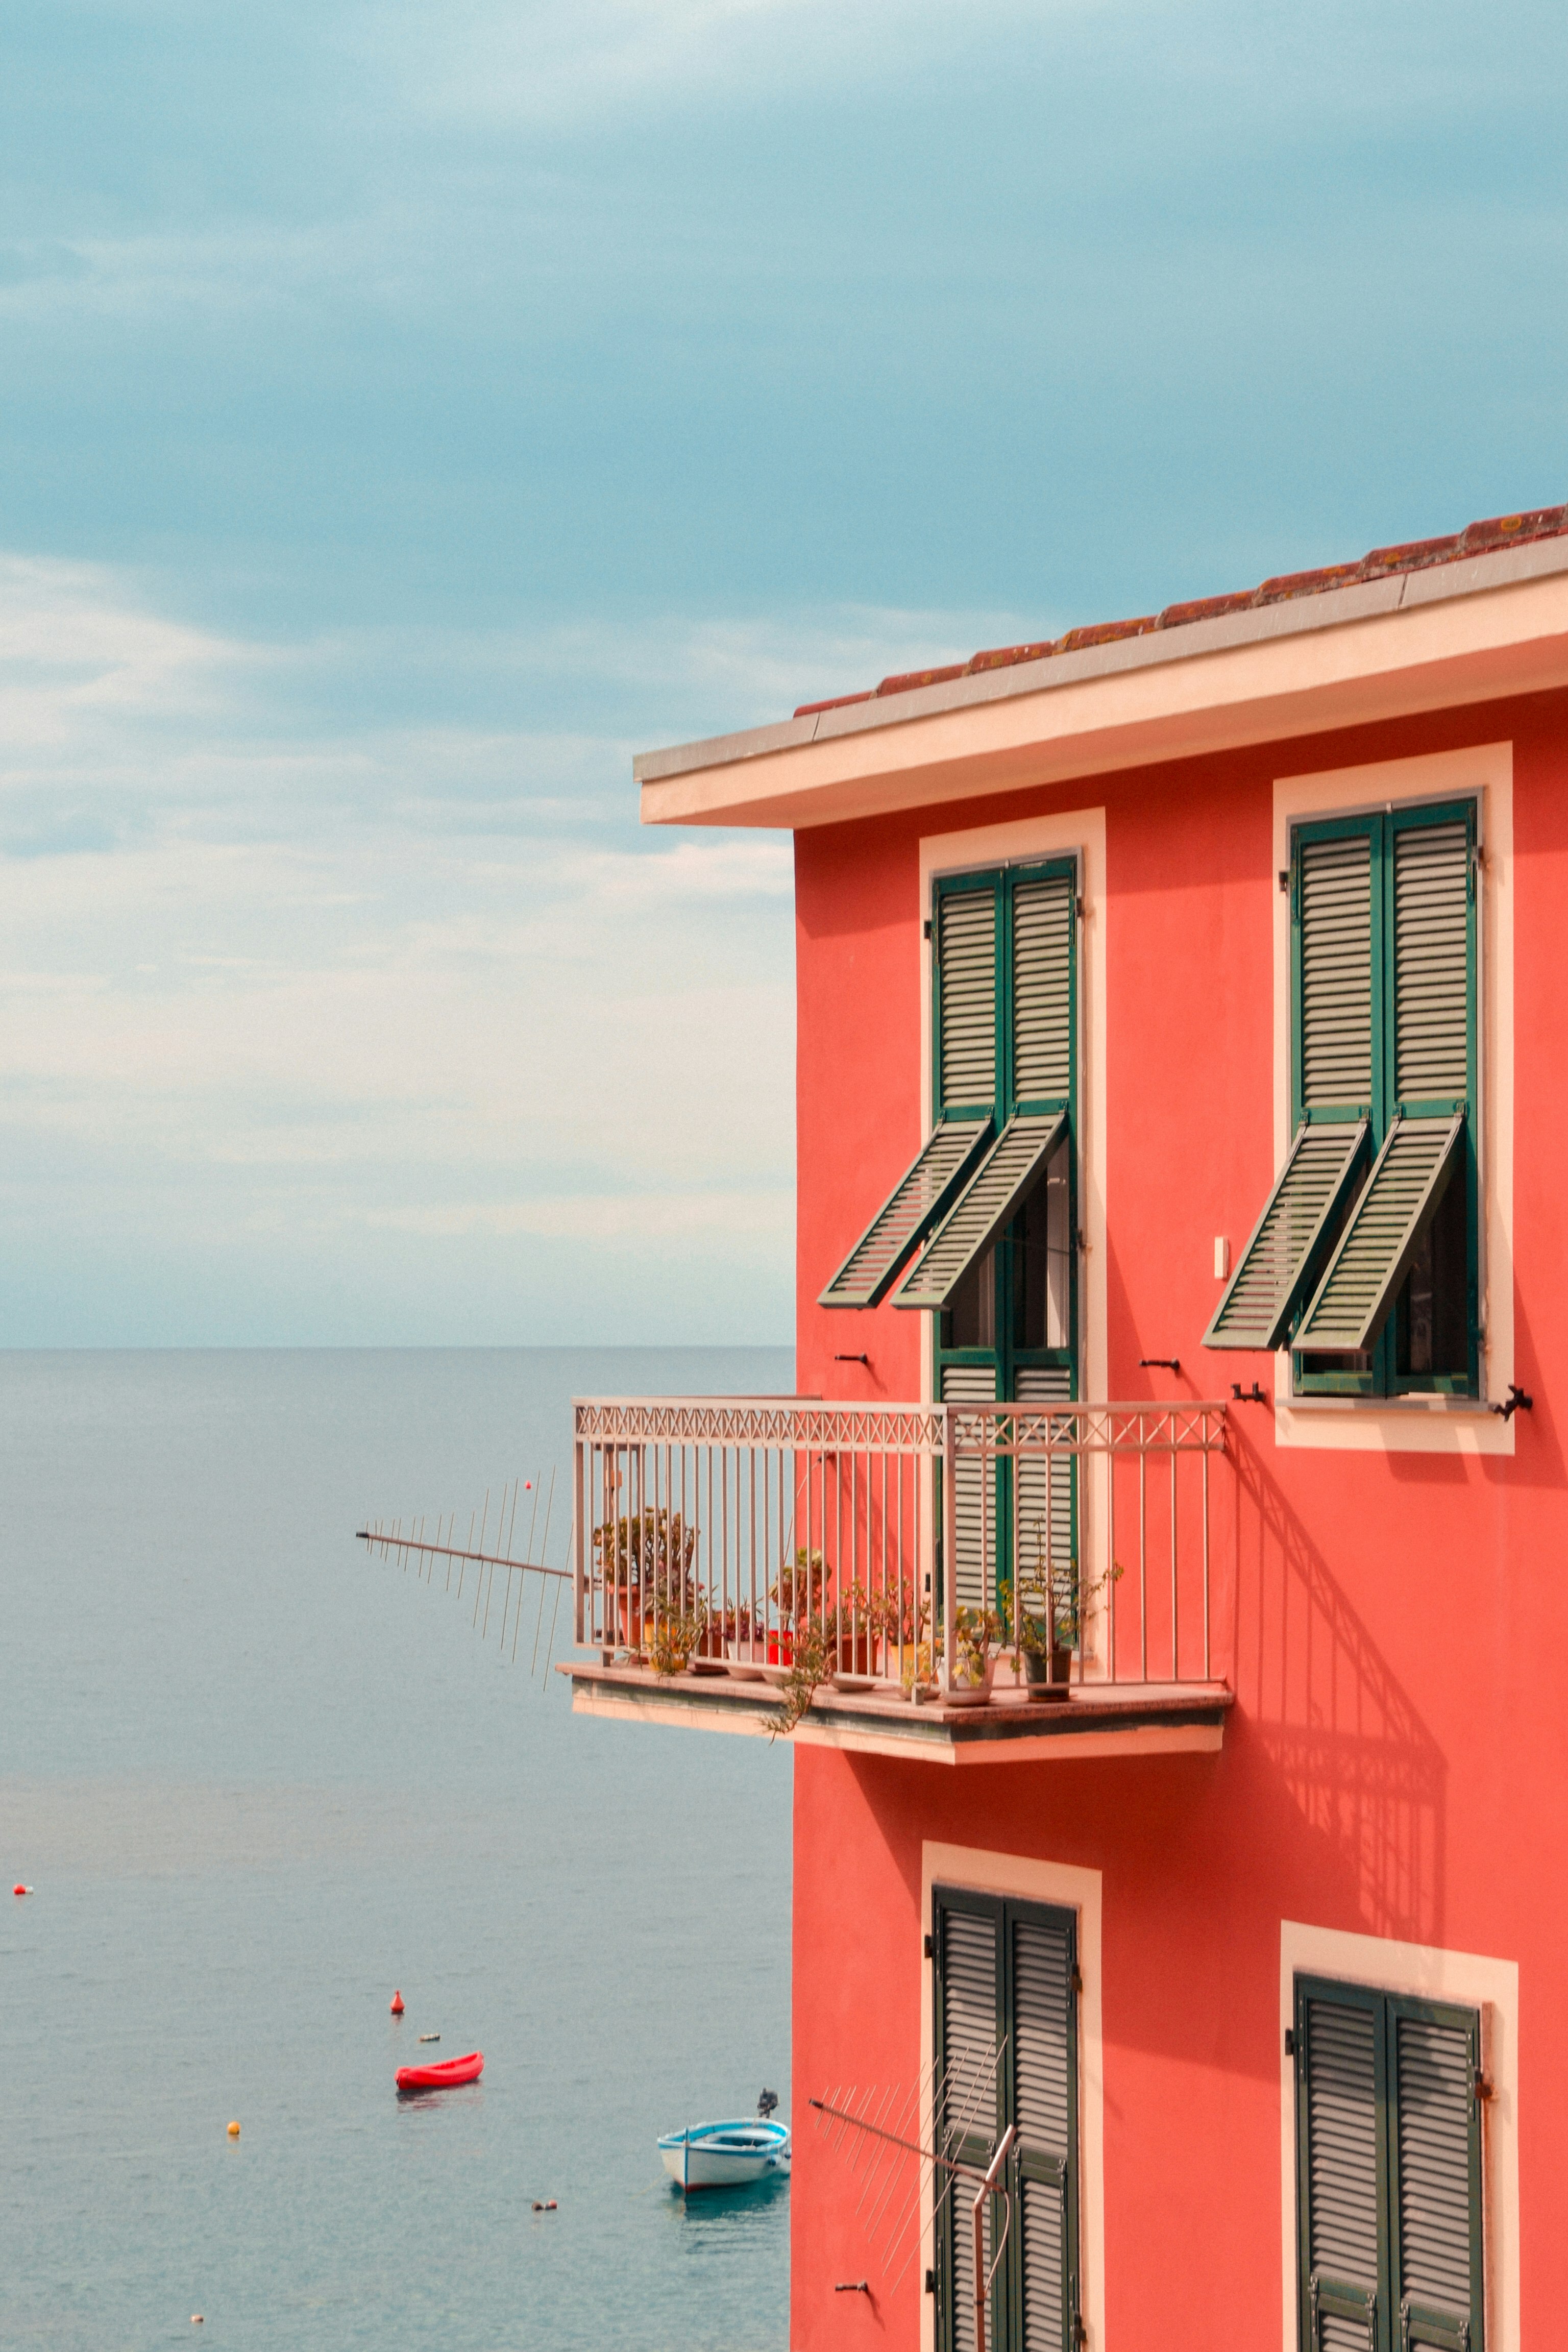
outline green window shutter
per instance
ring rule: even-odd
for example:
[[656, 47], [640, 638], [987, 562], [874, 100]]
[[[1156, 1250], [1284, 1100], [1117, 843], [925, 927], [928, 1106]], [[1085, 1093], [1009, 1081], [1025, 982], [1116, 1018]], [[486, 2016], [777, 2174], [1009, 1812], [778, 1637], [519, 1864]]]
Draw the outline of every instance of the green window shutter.
[[1017, 882], [1013, 892], [1013, 1097], [1016, 1101], [1066, 1101], [1071, 1090], [1073, 934], [1075, 884], [1071, 875]]
[[1306, 2352], [1390, 2352], [1386, 2301], [1380, 2310], [1382, 2189], [1385, 2158], [1380, 2124], [1382, 2077], [1379, 1995], [1336, 1988], [1331, 1998], [1299, 1982], [1297, 1990], [1299, 2182], [1303, 2345]]
[[1300, 1350], [1365, 1350], [1375, 1340], [1392, 1307], [1417, 1245], [1458, 1162], [1465, 1119], [1459, 1117], [1395, 1118], [1364, 1189], [1354, 1206], [1320, 1286], [1309, 1305], [1294, 1339]]
[[1075, 1936], [1071, 1916], [1014, 1912], [1010, 1906], [1013, 2116], [1017, 2130], [1016, 2177], [1021, 2241], [1016, 2259], [1021, 2326], [1016, 2330], [1024, 2352], [1076, 2352], [1078, 2305], [1076, 2147], [1077, 2143]]
[[1470, 880], [1470, 826], [1461, 816], [1437, 824], [1403, 827], [1394, 833], [1393, 849], [1394, 1096], [1399, 1102], [1463, 1101], [1468, 1095]]
[[1345, 1199], [1360, 1161], [1370, 1127], [1364, 1119], [1357, 1123], [1303, 1125], [1298, 1131], [1285, 1166], [1237, 1265], [1203, 1342], [1207, 1348], [1271, 1350], [1283, 1343], [1300, 1297], [1320, 1268], [1322, 1244]]
[[943, 891], [937, 899], [938, 943], [937, 967], [939, 1050], [939, 1087], [942, 1108], [992, 1107], [996, 1097], [996, 958], [997, 894], [994, 887]]
[[[1050, 1569], [1059, 1580], [1067, 1576], [1078, 1550], [1074, 1507], [1076, 1492], [1076, 1457], [1054, 1453], [1047, 1461], [1037, 1454], [1016, 1457], [1014, 1466], [1017, 1500], [1017, 1531], [1014, 1552], [1016, 1574], [1047, 1584]], [[1036, 1406], [1071, 1399], [1072, 1375], [1067, 1366], [1022, 1366], [1016, 1374], [1016, 1395], [1019, 1404]]]
[[945, 1308], [968, 1271], [1014, 1216], [1065, 1129], [1066, 1113], [1052, 1114], [1018, 1114], [1009, 1120], [942, 1221], [937, 1225], [921, 1257], [905, 1277], [892, 1301], [897, 1307]]
[[1474, 2083], [1479, 2063], [1479, 2018], [1474, 2014], [1390, 2000], [1391, 2070], [1394, 2077], [1393, 2290], [1397, 2318], [1399, 2352], [1417, 2346], [1442, 2347], [1442, 2352], [1480, 2352], [1484, 2316], [1480, 2228], [1480, 2127]]
[[[998, 2053], [1002, 2003], [998, 1981], [1002, 1906], [999, 1900], [936, 1890], [934, 1899], [937, 2047], [935, 2066], [937, 2150], [952, 2160], [987, 2167], [1000, 2126], [1002, 2079]], [[975, 2352], [973, 2262], [973, 2185], [938, 2174], [938, 2246], [942, 2296], [940, 2341], [944, 2352]], [[986, 2252], [990, 2259], [991, 2215], [986, 2213]]]
[[1334, 837], [1305, 840], [1300, 845], [1297, 875], [1299, 940], [1299, 1089], [1301, 1105], [1308, 1111], [1369, 1106], [1373, 1099], [1373, 926], [1372, 841], [1368, 830]]
[[880, 1302], [927, 1232], [946, 1210], [974, 1167], [992, 1130], [988, 1117], [942, 1121], [818, 1298], [821, 1307], [870, 1307]]
[[[952, 1567], [953, 1596], [959, 1605], [977, 1608], [988, 1605], [991, 1594], [986, 1564], [994, 1566], [997, 1554], [996, 1525], [998, 1495], [998, 1471], [966, 1454], [954, 1464], [954, 1558]], [[997, 1374], [993, 1364], [947, 1363], [941, 1372], [942, 1402], [988, 1405], [996, 1402]]]

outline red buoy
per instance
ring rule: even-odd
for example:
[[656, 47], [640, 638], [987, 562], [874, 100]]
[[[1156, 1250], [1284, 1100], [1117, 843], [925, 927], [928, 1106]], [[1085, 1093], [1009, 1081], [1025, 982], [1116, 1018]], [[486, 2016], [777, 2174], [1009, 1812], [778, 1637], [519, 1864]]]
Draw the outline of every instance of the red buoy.
[[18, 1882], [13, 1887], [14, 1895], [20, 1897], [27, 1895], [33, 1890], [24, 1883]]
[[390, 2012], [394, 2015], [402, 2015], [405, 2011], [405, 2004], [400, 1990], [395, 1990], [390, 2005]]

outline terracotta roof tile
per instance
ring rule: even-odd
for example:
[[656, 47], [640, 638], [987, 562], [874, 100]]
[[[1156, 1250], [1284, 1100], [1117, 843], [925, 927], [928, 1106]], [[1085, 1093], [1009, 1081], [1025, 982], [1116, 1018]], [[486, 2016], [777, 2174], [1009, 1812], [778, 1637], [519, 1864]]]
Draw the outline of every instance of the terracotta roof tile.
[[967, 666], [968, 674], [974, 674], [1047, 657], [1060, 649], [1057, 641], [1047, 640], [983, 651], [973, 656]]
[[1362, 569], [1366, 577], [1374, 577], [1394, 572], [1414, 570], [1452, 559], [1460, 548], [1460, 534], [1393, 545], [1373, 551], [1365, 558]]
[[[879, 699], [962, 677], [1047, 658], [1274, 603], [1317, 594], [1349, 584], [1411, 572], [1498, 549], [1568, 533], [1568, 504], [1473, 521], [1461, 533], [1377, 548], [1359, 561], [1271, 577], [1257, 588], [1170, 604], [1159, 614], [1073, 628], [1059, 638], [978, 652], [969, 662], [889, 676], [873, 690]], [[795, 715], [805, 716], [873, 698], [870, 691], [799, 705]]]
[[1152, 631], [1157, 626], [1157, 616], [1151, 614], [1133, 619], [1094, 625], [1071, 630], [1058, 641], [1057, 650], [1062, 653], [1076, 652]]
[[1163, 609], [1157, 623], [1161, 628], [1182, 625], [1187, 623], [1216, 617], [1253, 605], [1257, 600], [1257, 591], [1249, 590], [1174, 604]]
[[1361, 576], [1363, 565], [1359, 562], [1328, 566], [1285, 575], [1279, 575], [1265, 581], [1257, 592], [1257, 603], [1261, 605], [1291, 599], [1305, 594], [1319, 593], [1352, 583]]
[[872, 691], [868, 689], [858, 692], [807, 703], [797, 706], [793, 714], [795, 718], [822, 712], [863, 702], [873, 698]]
[[875, 691], [878, 698], [897, 694], [956, 678], [964, 674], [965, 665], [961, 663], [932, 668], [892, 675], [881, 680]]

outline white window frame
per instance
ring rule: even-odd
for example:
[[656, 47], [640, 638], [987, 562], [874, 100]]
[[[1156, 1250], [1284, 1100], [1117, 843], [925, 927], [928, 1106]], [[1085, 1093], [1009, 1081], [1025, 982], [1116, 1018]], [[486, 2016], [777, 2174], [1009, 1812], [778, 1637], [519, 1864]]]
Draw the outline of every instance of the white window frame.
[[[1478, 909], [1479, 1102], [1476, 1133], [1479, 1185], [1480, 1393], [1478, 1398], [1412, 1395], [1389, 1398], [1293, 1394], [1292, 1356], [1284, 1349], [1275, 1359], [1275, 1438], [1279, 1445], [1347, 1450], [1513, 1455], [1515, 1425], [1489, 1410], [1515, 1377], [1512, 1229], [1513, 1096], [1513, 889], [1512, 744], [1505, 742], [1276, 779], [1273, 787], [1273, 866], [1289, 872], [1292, 826], [1303, 820], [1473, 796], [1477, 803], [1482, 886]], [[1290, 951], [1289, 892], [1275, 892], [1273, 1087], [1276, 1169], [1282, 1167], [1290, 1144]]]
[[[1104, 2352], [1105, 2248], [1103, 2082], [1104, 2059], [1101, 2004], [1102, 1874], [1085, 1867], [927, 1841], [922, 1843], [921, 1930], [925, 1937], [934, 1934], [933, 1888], [939, 1885], [1072, 1910], [1078, 1921], [1078, 1960], [1083, 1986], [1079, 1998], [1079, 2181], [1080, 2253], [1079, 2295], [1084, 2352]], [[921, 1968], [921, 2140], [927, 2148], [933, 2145], [931, 2056], [934, 2044], [933, 1967], [927, 1961]], [[936, 2267], [931, 2200], [928, 2193], [921, 2216], [921, 2271]], [[935, 2352], [936, 2298], [921, 2293], [921, 2352]]]
[[1295, 1978], [1305, 1974], [1478, 2010], [1480, 2015], [1482, 2067], [1492, 2090], [1482, 2109], [1482, 2211], [1487, 2352], [1520, 2352], [1520, 2285], [1518, 2119], [1519, 1969], [1515, 1962], [1283, 1920], [1281, 1924], [1279, 2034], [1280, 2101], [1282, 2352], [1299, 2352], [1296, 2061], [1285, 2049], [1285, 2032], [1295, 2024]]

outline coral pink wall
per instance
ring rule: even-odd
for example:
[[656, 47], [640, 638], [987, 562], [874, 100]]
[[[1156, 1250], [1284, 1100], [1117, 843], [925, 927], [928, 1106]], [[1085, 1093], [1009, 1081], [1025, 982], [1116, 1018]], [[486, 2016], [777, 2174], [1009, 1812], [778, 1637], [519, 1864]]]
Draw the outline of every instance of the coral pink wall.
[[[1556, 2217], [1568, 2165], [1568, 1915], [1561, 1864], [1568, 1811], [1568, 1525], [1561, 1423], [1568, 1394], [1568, 697], [1555, 695], [1305, 741], [797, 836], [799, 1216], [798, 1387], [837, 1398], [918, 1394], [919, 1319], [910, 1313], [824, 1314], [815, 1297], [921, 1140], [919, 838], [1057, 808], [1107, 809], [1108, 1305], [1110, 1394], [1226, 1394], [1231, 1378], [1273, 1384], [1270, 1359], [1205, 1356], [1199, 1339], [1215, 1306], [1211, 1237], [1249, 1232], [1272, 1176], [1272, 778], [1509, 739], [1514, 743], [1515, 1378], [1535, 1397], [1511, 1459], [1276, 1449], [1268, 1412], [1238, 1409], [1227, 1547], [1237, 1559], [1235, 1707], [1220, 1757], [949, 1769], [802, 1749], [795, 1759], [793, 2342], [801, 2347], [917, 2342], [921, 2281], [913, 2264], [896, 2299], [883, 2294], [842, 2162], [809, 2129], [806, 2098], [832, 2083], [912, 2083], [921, 2066], [921, 1843], [929, 1838], [1091, 1867], [1103, 1873], [1107, 2334], [1113, 2347], [1271, 2347], [1280, 2337], [1279, 1934], [1284, 1917], [1518, 1960], [1523, 2340], [1568, 2298], [1568, 2243]], [[1143, 1353], [1181, 1357], [1181, 1378], [1138, 1370]], [[834, 2282], [865, 2275], [876, 2296], [834, 2295]], [[865, 1350], [869, 1368], [834, 1363], [835, 1349]]]

